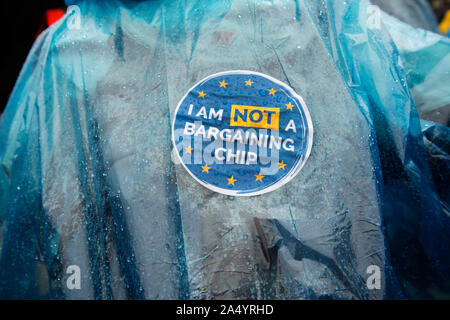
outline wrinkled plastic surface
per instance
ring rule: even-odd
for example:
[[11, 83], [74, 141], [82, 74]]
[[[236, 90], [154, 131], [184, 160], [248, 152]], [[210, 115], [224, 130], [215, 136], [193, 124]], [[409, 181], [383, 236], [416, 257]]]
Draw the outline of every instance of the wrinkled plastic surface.
[[[394, 43], [385, 28], [367, 28], [368, 1], [158, 1], [128, 2], [78, 1], [77, 8], [39, 37], [32, 49], [1, 120], [0, 129], [0, 271], [0, 298], [173, 299], [321, 299], [364, 299], [436, 297], [449, 293], [449, 220], [442, 208], [430, 171], [416, 109]], [[310, 158], [298, 176], [280, 189], [261, 196], [247, 198], [231, 197], [209, 191], [193, 180], [180, 164], [173, 162], [170, 125], [176, 105], [191, 86], [212, 73], [238, 69], [259, 71], [285, 82], [306, 100], [314, 126], [314, 142]], [[81, 269], [81, 289], [69, 290], [67, 269], [74, 264]], [[380, 288], [369, 288], [370, 265], [381, 270]]]
[[[407, 298], [417, 298], [448, 297], [449, 287], [449, 256], [443, 252], [448, 251], [450, 240], [448, 233], [450, 225], [449, 216], [441, 206], [426, 158], [420, 131], [420, 123], [411, 93], [408, 87], [406, 72], [401, 66], [402, 62], [396, 43], [388, 36], [390, 27], [384, 24], [362, 23], [355, 25], [349, 17], [353, 14], [359, 14], [361, 21], [371, 21], [367, 16], [374, 13], [363, 4], [355, 2], [344, 8], [339, 3], [330, 1], [313, 6], [318, 17], [317, 24], [321, 31], [322, 36], [344, 78], [349, 85], [356, 100], [364, 111], [369, 110], [376, 133], [380, 159], [381, 172], [383, 176], [382, 207], [386, 239], [395, 273]], [[327, 16], [321, 13], [331, 10], [335, 14]]]
[[431, 32], [414, 28], [388, 15], [384, 14], [382, 16], [383, 23], [392, 37], [399, 52], [402, 65], [405, 70], [408, 83], [416, 105], [421, 116], [430, 120], [437, 121], [445, 125], [450, 124], [450, 38]]
[[371, 0], [372, 4], [379, 6], [382, 10], [408, 24], [415, 28], [419, 28], [430, 31], [437, 32], [438, 23], [434, 14], [427, 0]]

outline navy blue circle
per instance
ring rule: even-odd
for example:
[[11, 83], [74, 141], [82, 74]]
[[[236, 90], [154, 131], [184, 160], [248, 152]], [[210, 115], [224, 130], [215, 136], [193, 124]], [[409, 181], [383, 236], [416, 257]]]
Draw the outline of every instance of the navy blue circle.
[[[175, 113], [173, 125], [173, 141], [179, 158], [187, 170], [196, 180], [209, 189], [228, 195], [244, 196], [257, 195], [277, 189], [295, 176], [303, 166], [309, 155], [312, 144], [312, 123], [306, 106], [303, 100], [293, 89], [279, 81], [266, 75], [249, 71], [228, 71], [209, 76], [190, 89], [180, 102]], [[257, 159], [251, 162], [256, 155]]]

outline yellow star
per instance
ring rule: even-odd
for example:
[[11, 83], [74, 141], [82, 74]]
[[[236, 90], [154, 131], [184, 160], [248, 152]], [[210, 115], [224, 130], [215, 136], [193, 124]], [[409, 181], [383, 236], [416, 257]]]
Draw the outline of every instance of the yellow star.
[[204, 98], [206, 94], [202, 91], [200, 93], [199, 91], [199, 96], [197, 97], [201, 98]]
[[256, 181], [258, 181], [262, 182], [262, 178], [266, 177], [262, 175], [261, 172], [257, 175], [255, 175], [256, 179]]
[[255, 82], [251, 81], [251, 79], [250, 79], [246, 81], [245, 80], [246, 86], [253, 86], [251, 85]]
[[289, 104], [286, 104], [287, 110], [289, 110], [293, 111], [293, 109], [291, 109], [295, 106], [291, 104], [293, 103], [289, 102]]
[[222, 87], [226, 88], [226, 86], [228, 83], [227, 84], [225, 80], [222, 81], [218, 83], [220, 83], [220, 87]]
[[232, 176], [231, 178], [227, 179], [228, 181], [228, 185], [230, 185], [230, 184], [234, 186], [234, 184], [237, 180]]
[[275, 94], [277, 91], [272, 88], [270, 89], [269, 90], [269, 95], [271, 95], [275, 96]]
[[285, 170], [285, 166], [288, 165], [284, 163], [283, 160], [279, 163], [278, 162], [279, 169], [281, 169]]
[[211, 167], [210, 167], [206, 164], [203, 166], [201, 166], [203, 170], [202, 169], [202, 174], [204, 172], [209, 173], [209, 169], [211, 169]]
[[187, 147], [185, 147], [185, 153], [187, 154], [191, 154], [191, 151], [195, 149], [190, 146]]

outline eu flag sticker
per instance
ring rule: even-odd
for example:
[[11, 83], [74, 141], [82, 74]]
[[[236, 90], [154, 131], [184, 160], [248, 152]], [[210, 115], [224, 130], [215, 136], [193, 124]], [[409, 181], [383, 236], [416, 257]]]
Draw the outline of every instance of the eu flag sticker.
[[189, 90], [181, 100], [176, 109], [173, 122], [172, 135], [176, 153], [182, 164], [193, 178], [207, 188], [219, 193], [235, 196], [251, 196], [263, 194], [277, 189], [295, 177], [304, 165], [311, 151], [313, 136], [313, 126], [307, 107], [301, 96], [286, 84], [267, 75], [255, 72], [238, 70], [223, 72], [211, 75], [202, 80]]

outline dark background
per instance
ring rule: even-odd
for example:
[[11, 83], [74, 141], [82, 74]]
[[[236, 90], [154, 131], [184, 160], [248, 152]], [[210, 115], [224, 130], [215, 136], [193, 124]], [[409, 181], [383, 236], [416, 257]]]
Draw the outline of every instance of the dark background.
[[[0, 98], [0, 115], [5, 107], [16, 80], [29, 51], [38, 34], [47, 27], [45, 16], [46, 10], [57, 8], [67, 9], [63, 0], [43, 0], [21, 1], [1, 0], [1, 40], [2, 46], [1, 50], [2, 54], [1, 63], [1, 76], [3, 84], [1, 87]], [[428, 0], [436, 14], [438, 21], [441, 21], [445, 13], [450, 7], [450, 0]], [[392, 0], [396, 2], [401, 0]]]
[[[434, 11], [439, 22], [442, 21], [443, 18], [446, 12], [446, 11], [450, 9], [450, 0], [428, 0], [431, 6]], [[396, 0], [392, 0], [394, 1]]]
[[7, 102], [16, 80], [30, 49], [40, 30], [46, 29], [45, 12], [47, 9], [58, 8], [65, 8], [65, 4], [63, 0], [33, 0], [29, 1], [9, 0], [1, 0], [1, 14], [0, 18], [1, 22], [0, 36], [2, 57], [1, 58], [1, 73], [2, 83], [0, 95], [0, 113], [2, 112]]

